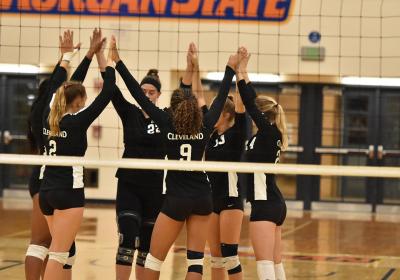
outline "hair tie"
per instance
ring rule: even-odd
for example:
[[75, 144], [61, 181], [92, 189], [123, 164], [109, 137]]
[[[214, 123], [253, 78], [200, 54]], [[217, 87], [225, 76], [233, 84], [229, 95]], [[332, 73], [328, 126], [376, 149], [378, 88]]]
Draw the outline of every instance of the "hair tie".
[[184, 96], [184, 99], [189, 100], [192, 98], [194, 98], [194, 96], [191, 91], [191, 89], [187, 88], [181, 88], [182, 91]]
[[66, 89], [71, 86], [73, 85], [71, 84], [65, 83], [64, 85], [64, 89]]

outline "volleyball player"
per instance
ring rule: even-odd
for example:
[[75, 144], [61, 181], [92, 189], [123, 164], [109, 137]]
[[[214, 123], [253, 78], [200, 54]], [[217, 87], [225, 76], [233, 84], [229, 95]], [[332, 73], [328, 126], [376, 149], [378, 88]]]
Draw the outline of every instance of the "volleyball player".
[[[60, 155], [65, 156], [84, 156], [87, 146], [87, 130], [92, 122], [97, 118], [110, 101], [115, 88], [115, 72], [112, 60], [112, 50], [115, 46], [115, 38], [111, 38], [108, 65], [104, 78], [105, 82], [102, 91], [88, 107], [84, 108], [87, 96], [84, 86], [80, 83], [75, 81], [66, 82], [57, 89], [56, 83], [51, 83], [48, 89], [52, 92], [57, 91], [48, 102], [49, 107], [44, 111], [43, 133], [46, 154], [50, 156]], [[83, 166], [46, 166], [39, 196], [40, 207], [45, 217], [52, 236], [52, 240], [49, 251], [49, 257], [44, 278], [45, 280], [61, 278], [63, 267], [67, 262], [68, 250], [73, 242], [82, 221], [84, 203]], [[72, 33], [68, 33], [62, 44], [63, 48], [67, 50], [64, 54], [61, 62], [54, 76], [61, 76], [66, 75], [66, 67], [74, 54]]]
[[[39, 279], [44, 272], [44, 262], [47, 256], [49, 246], [51, 241], [51, 236], [45, 218], [40, 210], [38, 194], [42, 179], [40, 170], [40, 166], [34, 166], [29, 183], [29, 189], [33, 203], [31, 225], [31, 241], [26, 253], [25, 266], [25, 271], [26, 279], [33, 280]], [[40, 83], [38, 91], [38, 95], [32, 105], [28, 123], [29, 127], [28, 132], [28, 137], [31, 147], [33, 153], [44, 154], [44, 145], [42, 137], [43, 128], [42, 117], [46, 103], [49, 93], [48, 88], [50, 83], [54, 83], [60, 85], [65, 81], [67, 75], [62, 75], [59, 80], [54, 81], [54, 75], [58, 68], [60, 63], [57, 64], [51, 76]], [[71, 80], [79, 81], [83, 82], [87, 73], [91, 61], [96, 51], [99, 47], [99, 40], [101, 40], [101, 30], [94, 29], [90, 42], [90, 47], [86, 55], [71, 77]], [[66, 280], [71, 278], [71, 269], [73, 262], [75, 247], [71, 246], [69, 262], [65, 267]]]
[[[186, 279], [202, 279], [202, 274], [205, 242], [209, 217], [212, 211], [212, 202], [210, 185], [205, 172], [189, 171], [167, 171], [166, 182], [167, 191], [161, 212], [158, 216], [153, 231], [150, 250], [145, 263], [145, 280], [159, 279], [161, 266], [170, 248], [177, 237], [185, 221], [187, 225], [187, 248], [188, 270]], [[203, 116], [197, 101], [190, 88], [184, 87], [173, 91], [171, 98], [171, 106], [167, 112], [156, 107], [145, 95], [141, 89], [139, 83], [135, 80], [121, 60], [117, 59], [116, 68], [121, 75], [132, 95], [144, 110], [160, 128], [168, 159], [186, 161], [202, 159], [205, 147], [224, 106], [235, 71], [238, 55], [230, 56], [220, 90], [208, 113]]]
[[[243, 199], [240, 194], [238, 183], [238, 177], [236, 172], [229, 172], [225, 173], [217, 172], [207, 172], [212, 187], [213, 203], [213, 212], [211, 216], [208, 239], [208, 243], [210, 247], [211, 257], [212, 279], [220, 280], [225, 279], [225, 269], [228, 273], [229, 279], [233, 280], [242, 279], [242, 270], [238, 255], [238, 247], [243, 217]], [[246, 123], [245, 110], [238, 93], [234, 96], [235, 101], [228, 97], [221, 115], [215, 126], [215, 130], [211, 137], [206, 150], [205, 159], [211, 161], [222, 161], [239, 162], [243, 153], [246, 136]]]
[[[206, 172], [211, 183], [213, 202], [213, 213], [211, 214], [208, 241], [211, 253], [212, 279], [218, 279], [220, 280], [225, 278], [225, 269], [228, 271], [229, 279], [242, 279], [241, 265], [237, 253], [243, 215], [243, 199], [239, 195], [237, 176], [235, 172], [224, 173], [212, 172]], [[234, 98], [228, 96], [219, 119], [216, 123], [205, 153], [205, 159], [212, 161], [239, 161], [244, 150], [244, 146], [246, 137], [246, 128], [245, 109], [240, 97], [237, 93]], [[198, 52], [195, 44], [191, 43], [188, 50], [188, 65], [192, 67], [187, 69], [185, 73], [193, 73], [193, 91], [196, 95], [198, 102], [204, 113], [208, 112], [204, 97], [200, 79], [199, 70]]]
[[[163, 179], [163, 170], [144, 170], [124, 169], [120, 168], [115, 175], [118, 179], [116, 205], [116, 212], [119, 235], [119, 245], [116, 257], [116, 279], [126, 280], [130, 277], [135, 249], [138, 249], [135, 271], [136, 279], [143, 279], [145, 259], [149, 251], [151, 236], [155, 221], [160, 211], [162, 205]], [[162, 140], [160, 130], [154, 122], [142, 109], [126, 100], [118, 87], [111, 100], [123, 124], [124, 138], [124, 148], [123, 158], [137, 158], [162, 159], [166, 156], [161, 144]], [[152, 69], [142, 80], [140, 84], [142, 90], [152, 103], [156, 105], [161, 92], [161, 84], [157, 70]], [[104, 53], [100, 52], [98, 58], [101, 70], [104, 71], [106, 63]]]
[[[274, 174], [255, 173], [249, 177], [248, 191], [248, 199], [251, 204], [250, 227], [250, 235], [257, 263], [257, 271], [259, 280], [282, 280], [286, 279], [284, 269], [281, 260], [281, 228], [286, 216], [286, 206], [285, 201], [276, 183]], [[258, 130], [256, 134], [251, 138], [247, 145], [246, 159], [250, 162], [271, 163], [278, 163], [281, 151], [285, 149], [288, 144], [284, 112], [281, 106], [275, 100], [270, 97], [264, 96], [257, 96], [249, 80], [247, 72], [247, 65], [249, 58], [248, 53], [242, 53], [237, 73], [239, 91], [244, 103], [246, 110], [250, 115]]]

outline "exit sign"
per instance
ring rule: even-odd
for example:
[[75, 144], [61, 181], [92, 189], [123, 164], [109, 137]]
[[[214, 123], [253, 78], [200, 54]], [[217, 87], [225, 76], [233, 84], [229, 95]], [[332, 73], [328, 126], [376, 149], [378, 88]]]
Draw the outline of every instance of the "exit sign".
[[325, 57], [325, 49], [324, 47], [306, 46], [305, 47], [301, 47], [301, 59], [304, 61], [323, 61]]

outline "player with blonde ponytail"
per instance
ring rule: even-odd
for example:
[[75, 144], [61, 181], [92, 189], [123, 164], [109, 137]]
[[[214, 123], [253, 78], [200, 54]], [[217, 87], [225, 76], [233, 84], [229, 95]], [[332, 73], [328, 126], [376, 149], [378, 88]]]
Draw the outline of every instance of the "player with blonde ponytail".
[[[52, 100], [47, 103], [49, 107], [44, 111], [43, 120], [43, 135], [46, 154], [50, 156], [84, 156], [87, 148], [87, 130], [91, 124], [101, 113], [110, 101], [115, 90], [115, 72], [112, 58], [115, 47], [115, 38], [111, 37], [108, 66], [104, 75], [104, 82], [102, 91], [89, 106], [85, 108], [86, 96], [86, 90], [80, 82], [66, 82], [58, 88], [51, 81], [50, 88], [51, 92], [57, 88], [57, 93], [53, 96]], [[62, 274], [63, 267], [68, 263], [69, 249], [73, 243], [82, 221], [85, 201], [83, 177], [83, 166], [46, 166], [39, 195], [39, 201], [40, 207], [46, 219], [52, 238], [49, 253], [48, 262], [43, 280], [63, 279]], [[66, 76], [66, 64], [71, 60], [74, 53], [71, 34], [69, 35], [63, 44], [67, 50], [54, 76]], [[104, 44], [104, 39], [100, 39], [100, 45]]]
[[[257, 263], [257, 272], [259, 280], [286, 280], [285, 272], [281, 260], [281, 227], [286, 217], [286, 206], [285, 201], [276, 183], [275, 174], [255, 173], [250, 175], [248, 179], [248, 192], [247, 199], [251, 203], [250, 226], [250, 237], [254, 251]], [[242, 58], [239, 63], [237, 74], [239, 91], [247, 111], [251, 117], [257, 128], [256, 134], [249, 140], [247, 145], [246, 160], [250, 162], [271, 163], [278, 163], [281, 151], [286, 149], [288, 144], [285, 120], [285, 115], [282, 107], [273, 98], [265, 96], [257, 96], [249, 80], [247, 72], [247, 64], [250, 56], [246, 51], [241, 54]]]
[[[60, 51], [62, 55], [62, 59], [56, 65], [50, 78], [46, 79], [39, 84], [38, 95], [32, 105], [28, 123], [29, 124], [28, 137], [33, 153], [44, 154], [44, 144], [43, 140], [48, 138], [43, 136], [43, 113], [55, 91], [64, 83], [67, 78], [67, 72], [61, 69], [68, 67], [69, 62], [80, 47], [80, 43], [72, 47], [72, 40], [73, 32], [67, 30], [60, 38]], [[29, 191], [33, 202], [31, 224], [31, 240], [26, 253], [25, 264], [25, 275], [27, 280], [39, 280], [43, 275], [47, 261], [48, 250], [51, 240], [51, 235], [48, 226], [39, 206], [39, 192], [43, 177], [43, 173], [44, 167], [34, 166], [29, 182]], [[101, 34], [101, 30], [96, 27], [90, 40], [90, 46], [86, 54], [72, 75], [71, 80], [78, 82], [84, 81], [92, 59], [97, 50], [102, 47]], [[70, 248], [67, 264], [64, 267], [64, 280], [72, 279], [72, 268], [75, 256], [75, 242]]]

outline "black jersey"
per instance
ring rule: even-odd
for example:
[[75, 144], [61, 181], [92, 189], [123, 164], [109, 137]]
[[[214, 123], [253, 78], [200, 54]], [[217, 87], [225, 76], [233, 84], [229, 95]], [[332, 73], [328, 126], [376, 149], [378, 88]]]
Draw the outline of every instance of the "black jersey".
[[[209, 138], [220, 115], [227, 97], [233, 77], [235, 73], [230, 67], [226, 67], [225, 75], [218, 94], [210, 108], [209, 112], [203, 116], [203, 126], [200, 132], [195, 135], [181, 135], [176, 133], [174, 127], [172, 117], [170, 113], [160, 109], [153, 104], [143, 93], [139, 84], [132, 76], [122, 61], [117, 63], [116, 68], [121, 75], [132, 95], [145, 112], [149, 115], [160, 128], [163, 141], [168, 159], [179, 160], [184, 164], [184, 161], [196, 160], [200, 161], [203, 157], [205, 148], [209, 140]], [[182, 197], [196, 197], [210, 194], [211, 188], [207, 176], [205, 172], [191, 171], [171, 171], [167, 171], [166, 180], [167, 194]]]
[[[206, 150], [205, 159], [211, 161], [222, 161], [239, 162], [243, 153], [246, 136], [246, 120], [245, 113], [236, 113], [234, 125], [222, 134], [220, 134], [215, 130], [211, 137]], [[238, 197], [240, 193], [238, 187], [238, 177], [236, 172], [229, 172], [225, 173], [217, 172], [207, 172], [212, 187], [213, 197]]]
[[[255, 103], [256, 94], [251, 84], [241, 80], [238, 84], [239, 91], [247, 112], [248, 112], [258, 129], [257, 133], [249, 140], [246, 146], [246, 161], [264, 163], [278, 163], [281, 150], [282, 137], [281, 133], [275, 124], [271, 124], [257, 107]], [[248, 177], [248, 201], [259, 200], [283, 200], [282, 196], [276, 184], [274, 174], [255, 173]]]
[[[87, 148], [87, 130], [91, 124], [100, 114], [110, 101], [115, 90], [115, 72], [113, 68], [107, 67], [102, 91], [89, 106], [73, 114], [65, 114], [60, 121], [60, 134], [54, 137], [48, 137], [50, 130], [47, 118], [50, 112], [52, 100], [48, 105], [44, 113], [43, 132], [43, 139], [45, 143], [45, 148], [47, 155], [54, 156], [84, 156]], [[72, 166], [68, 167], [60, 166], [46, 166], [41, 189], [45, 190], [83, 188], [83, 166]], [[58, 71], [66, 71], [61, 66]]]
[[[29, 117], [31, 126], [30, 128], [34, 137], [37, 147], [38, 151], [42, 154], [44, 153], [44, 146], [42, 134], [43, 132], [43, 113], [49, 100], [56, 89], [67, 79], [67, 75], [66, 71], [58, 71], [60, 66], [59, 62], [54, 69], [50, 77], [48, 82], [48, 86], [53, 88], [48, 88], [42, 96], [38, 96], [33, 105], [32, 106], [31, 112]], [[83, 82], [86, 76], [91, 60], [85, 56], [71, 77], [71, 80]]]
[[[127, 101], [123, 96], [118, 87], [111, 100], [123, 124], [124, 140], [124, 148], [123, 158], [135, 158], [158, 159], [164, 159], [165, 157], [160, 130], [153, 120], [145, 117], [141, 109]], [[162, 188], [163, 175], [163, 171], [159, 170], [140, 170], [119, 168], [116, 173], [116, 177], [132, 183], [136, 186], [138, 186]]]

